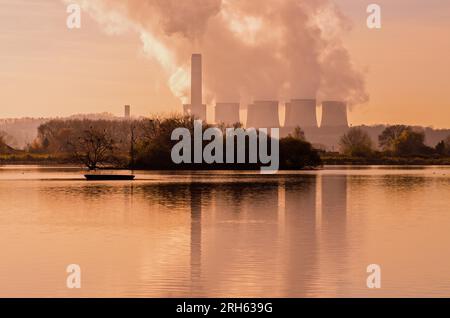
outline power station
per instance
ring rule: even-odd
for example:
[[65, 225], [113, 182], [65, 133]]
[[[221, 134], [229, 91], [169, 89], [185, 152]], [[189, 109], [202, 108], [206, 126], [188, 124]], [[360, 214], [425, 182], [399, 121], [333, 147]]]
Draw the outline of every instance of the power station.
[[[331, 144], [339, 133], [349, 128], [347, 108], [346, 102], [329, 100], [318, 103], [315, 98], [306, 98], [304, 99], [294, 99], [284, 104], [285, 116], [284, 124], [281, 123], [280, 116], [280, 102], [275, 100], [257, 100], [247, 106], [247, 116], [245, 124], [247, 128], [251, 127], [256, 128], [282, 128], [282, 135], [289, 135], [297, 126], [305, 131], [309, 138], [313, 140], [315, 139], [318, 143]], [[206, 106], [203, 102], [202, 63], [202, 58], [201, 54], [193, 54], [191, 60], [191, 103], [183, 105], [183, 109], [184, 113], [199, 119], [206, 121]], [[217, 102], [215, 108], [215, 123], [220, 124], [231, 125], [244, 122], [240, 115], [240, 102]], [[322, 118], [319, 126], [317, 112], [318, 106], [322, 107]]]

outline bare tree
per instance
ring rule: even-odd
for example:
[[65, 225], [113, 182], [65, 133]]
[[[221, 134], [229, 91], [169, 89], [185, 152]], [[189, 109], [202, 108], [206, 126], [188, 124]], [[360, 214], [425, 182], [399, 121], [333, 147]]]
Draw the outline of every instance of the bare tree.
[[292, 138], [304, 141], [306, 141], [306, 138], [305, 133], [301, 128], [300, 126], [296, 126], [292, 134], [289, 134], [289, 137], [293, 137]]
[[130, 161], [129, 166], [130, 164], [130, 168], [134, 168], [136, 156], [136, 145], [138, 138], [137, 132], [138, 128], [136, 124], [134, 123], [130, 123], [130, 152], [129, 150]]
[[351, 128], [347, 133], [342, 136], [339, 142], [340, 148], [341, 148], [341, 152], [347, 155], [354, 156], [366, 156], [372, 153], [373, 149], [373, 144], [371, 139], [369, 135], [365, 131], [360, 128]]
[[69, 145], [72, 150], [73, 156], [76, 160], [83, 164], [90, 170], [95, 170], [101, 165], [105, 164], [112, 161], [115, 144], [114, 140], [111, 138], [106, 130], [96, 130], [91, 127], [89, 130], [85, 130], [82, 136], [78, 138], [76, 142], [68, 141]]

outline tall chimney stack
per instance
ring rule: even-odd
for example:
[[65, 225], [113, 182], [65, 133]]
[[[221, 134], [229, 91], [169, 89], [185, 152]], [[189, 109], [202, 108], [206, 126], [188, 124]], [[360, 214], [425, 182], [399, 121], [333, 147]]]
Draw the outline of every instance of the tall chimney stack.
[[199, 54], [193, 54], [191, 60], [191, 104], [194, 109], [202, 105], [202, 56]]
[[193, 54], [191, 60], [191, 94], [190, 115], [197, 117], [202, 120], [206, 120], [206, 105], [203, 104], [202, 97], [202, 54]]

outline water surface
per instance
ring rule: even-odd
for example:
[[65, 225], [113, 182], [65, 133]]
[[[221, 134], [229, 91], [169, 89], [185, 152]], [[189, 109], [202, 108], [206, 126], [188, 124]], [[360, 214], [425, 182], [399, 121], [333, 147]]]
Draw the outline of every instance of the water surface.
[[[82, 171], [76, 168], [25, 166], [0, 166], [0, 297], [59, 297], [315, 297], [450, 296], [450, 167], [328, 167], [324, 170], [305, 172], [283, 172], [274, 176], [264, 176], [250, 172], [136, 172], [137, 180], [133, 182], [89, 182], [82, 179]], [[66, 267], [70, 264], [80, 264], [82, 271], [82, 288], [77, 290], [66, 289]], [[368, 264], [379, 264], [382, 269], [382, 289], [370, 291], [366, 286]]]

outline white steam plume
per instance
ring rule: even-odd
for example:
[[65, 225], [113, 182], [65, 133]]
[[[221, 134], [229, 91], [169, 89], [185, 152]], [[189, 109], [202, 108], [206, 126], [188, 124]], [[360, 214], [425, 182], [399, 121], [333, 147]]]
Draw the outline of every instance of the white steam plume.
[[204, 63], [204, 84], [210, 100], [229, 101], [240, 101], [244, 104], [254, 99], [273, 99], [310, 98], [344, 100], [353, 106], [368, 101], [363, 75], [354, 67], [349, 53], [342, 44], [341, 35], [348, 27], [348, 22], [331, 0], [79, 0], [82, 8], [88, 12], [111, 33], [123, 30], [133, 30], [140, 34], [145, 54], [157, 60], [166, 71], [168, 83], [173, 93], [185, 102], [189, 100], [189, 64], [191, 52], [203, 53]]

